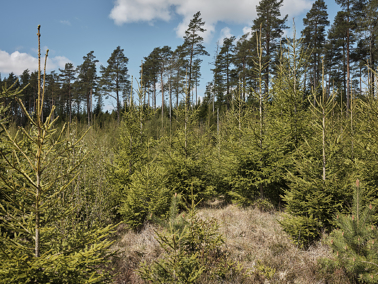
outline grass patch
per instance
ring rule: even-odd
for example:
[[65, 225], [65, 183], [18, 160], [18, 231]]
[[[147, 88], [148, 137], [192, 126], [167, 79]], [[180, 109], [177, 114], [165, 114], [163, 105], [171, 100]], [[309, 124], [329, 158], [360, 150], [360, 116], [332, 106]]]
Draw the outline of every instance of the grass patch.
[[[287, 234], [282, 229], [278, 222], [281, 218], [280, 212], [262, 212], [256, 208], [243, 209], [233, 205], [217, 208], [206, 207], [199, 210], [197, 214], [200, 218], [209, 219], [214, 218], [219, 224], [219, 232], [224, 236], [226, 249], [230, 253], [229, 258], [240, 263], [244, 266], [243, 272], [247, 277], [236, 275], [229, 283], [299, 283], [304, 284], [309, 283], [350, 283], [343, 271], [328, 271], [321, 269], [317, 262], [320, 258], [333, 257], [328, 247], [319, 242], [305, 250], [300, 249], [292, 242]], [[125, 228], [118, 232], [118, 241], [113, 245], [113, 250], [119, 250], [120, 254], [118, 258], [114, 259], [114, 270], [119, 273], [115, 279], [114, 283], [144, 283], [136, 271], [142, 262], [153, 263], [163, 252], [155, 236], [154, 230], [163, 230], [163, 228], [148, 223], [138, 232], [134, 232]]]

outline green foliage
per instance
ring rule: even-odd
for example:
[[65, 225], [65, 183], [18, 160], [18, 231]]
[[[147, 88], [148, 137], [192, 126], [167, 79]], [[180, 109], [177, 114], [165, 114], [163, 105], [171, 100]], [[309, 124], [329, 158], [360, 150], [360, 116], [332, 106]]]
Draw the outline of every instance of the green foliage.
[[155, 215], [161, 218], [165, 216], [169, 209], [171, 195], [171, 191], [165, 185], [165, 171], [152, 161], [138, 170], [131, 176], [131, 182], [126, 188], [123, 194], [122, 203], [119, 210], [124, 220], [124, 222], [134, 229], [140, 228], [150, 215]]
[[[313, 229], [313, 225], [317, 226], [318, 236], [322, 230], [330, 230], [334, 225], [333, 216], [336, 211], [346, 211], [346, 206], [351, 199], [351, 192], [348, 186], [355, 173], [355, 162], [349, 159], [349, 155], [350, 145], [345, 133], [346, 121], [341, 118], [337, 120], [335, 116], [331, 115], [334, 111], [335, 105], [335, 93], [328, 97], [324, 88], [320, 99], [314, 91], [313, 94], [315, 105], [310, 100], [312, 115], [312, 119], [308, 131], [309, 137], [306, 137], [293, 155], [293, 166], [288, 175], [288, 189], [284, 191], [284, 195], [283, 199], [286, 203], [286, 208], [288, 213], [298, 218], [292, 219], [298, 221], [297, 227], [306, 229], [302, 221], [311, 221], [307, 232], [302, 232], [301, 237], [310, 236], [309, 241], [314, 237]], [[285, 227], [289, 234], [294, 229]], [[307, 243], [306, 239], [297, 241], [300, 243]], [[298, 234], [294, 231], [292, 237], [297, 238]]]
[[199, 217], [196, 212], [193, 198], [186, 220], [187, 224], [182, 230], [174, 228], [174, 223], [170, 222], [170, 224], [168, 232], [156, 233], [158, 242], [164, 251], [163, 255], [156, 261], [152, 264], [143, 263], [139, 271], [141, 278], [152, 283], [204, 283], [216, 279], [226, 279], [235, 272], [240, 272], [242, 269], [238, 264], [228, 259], [228, 255], [222, 246], [224, 243], [223, 237], [217, 232], [219, 227], [215, 219], [205, 220]]
[[302, 248], [308, 248], [313, 242], [319, 238], [320, 234], [319, 229], [321, 226], [318, 221], [311, 217], [301, 216], [294, 216], [287, 214], [283, 215], [283, 219], [279, 222], [283, 229], [290, 237], [295, 244]]
[[259, 261], [257, 261], [256, 269], [255, 273], [262, 276], [263, 278], [268, 280], [272, 279], [276, 271], [275, 269], [265, 265]]
[[139, 229], [151, 215], [155, 215], [161, 218], [165, 216], [169, 209], [170, 199], [172, 191], [167, 185], [167, 171], [159, 162], [153, 151], [157, 142], [147, 136], [144, 124], [150, 113], [146, 114], [143, 105], [143, 101], [145, 96], [145, 92], [140, 85], [137, 91], [139, 102], [139, 106], [131, 105], [127, 113], [125, 112], [124, 119], [122, 123], [114, 165], [109, 170], [108, 175], [108, 179], [113, 185], [113, 189], [119, 200], [118, 211], [121, 215], [124, 221], [131, 229]]
[[200, 10], [194, 14], [192, 19], [191, 19], [187, 29], [185, 32], [183, 47], [183, 53], [185, 57], [187, 57], [188, 66], [188, 70], [187, 70], [189, 78], [188, 79], [188, 85], [186, 97], [186, 107], [188, 110], [190, 103], [190, 93], [192, 90], [194, 85], [192, 81], [196, 76], [194, 75], [196, 67], [194, 67], [196, 60], [200, 56], [205, 55], [209, 56], [209, 53], [205, 49], [203, 45], [204, 40], [200, 34], [207, 30], [203, 28], [206, 23], [202, 20]]
[[303, 23], [305, 27], [302, 32], [302, 35], [304, 38], [303, 44], [312, 50], [308, 63], [312, 73], [313, 81], [311, 85], [315, 88], [320, 84], [321, 80], [322, 56], [324, 52], [325, 41], [326, 35], [325, 30], [329, 23], [328, 19], [327, 6], [324, 0], [318, 0], [313, 3], [311, 10], [306, 14], [306, 18], [303, 19]]
[[188, 198], [190, 195], [190, 191], [193, 184], [195, 189], [194, 194], [196, 200], [206, 200], [216, 195], [215, 187], [213, 184], [213, 175], [211, 171], [212, 163], [212, 152], [211, 147], [207, 142], [207, 136], [208, 135], [193, 131], [188, 131], [187, 142], [186, 149], [185, 146], [185, 134], [181, 129], [176, 131], [174, 136], [172, 138], [172, 147], [166, 152], [162, 148], [168, 144], [160, 144], [158, 149], [162, 149], [160, 152], [159, 159], [166, 171], [166, 186], [173, 192], [180, 192], [184, 198]]
[[115, 153], [113, 162], [108, 169], [108, 181], [112, 184], [114, 191], [121, 195], [125, 188], [131, 181], [131, 177], [134, 172], [140, 169], [141, 166], [145, 165], [147, 158], [147, 138], [141, 125], [145, 121], [141, 117], [143, 114], [142, 109], [133, 107], [127, 112], [125, 112], [119, 130], [119, 136], [117, 139], [117, 144], [114, 150]]
[[263, 61], [264, 65], [265, 80], [264, 93], [268, 93], [270, 85], [269, 80], [269, 73], [274, 70], [271, 65], [275, 64], [274, 63], [275, 56], [277, 56], [278, 39], [283, 35], [284, 29], [288, 28], [285, 24], [289, 15], [285, 15], [282, 19], [280, 19], [281, 15], [280, 8], [283, 4], [283, 0], [263, 0], [256, 6], [257, 16], [253, 22], [252, 30], [256, 32], [261, 30], [261, 39], [264, 51]]
[[180, 194], [175, 193], [171, 200], [171, 205], [170, 205], [168, 218], [162, 219], [156, 216], [152, 215], [152, 220], [153, 222], [158, 224], [166, 229], [172, 228], [174, 231], [179, 232], [181, 233], [185, 228], [185, 227], [188, 223], [185, 218], [185, 213], [179, 214], [179, 208], [182, 202], [182, 198]]
[[[117, 112], [117, 120], [118, 124], [120, 123], [121, 101], [121, 92], [125, 93], [129, 93], [130, 84], [127, 65], [128, 63], [128, 58], [124, 55], [123, 50], [118, 46], [112, 53], [110, 57], [107, 61], [108, 65], [107, 67], [102, 66], [100, 67], [102, 75], [101, 81], [100, 85], [105, 92], [107, 99], [109, 95], [116, 100], [117, 106], [116, 110]], [[114, 91], [116, 95], [112, 95]]]
[[274, 205], [268, 200], [266, 199], [258, 199], [253, 203], [253, 207], [257, 208], [262, 212], [273, 212], [275, 209]]
[[[78, 141], [81, 137], [80, 133], [83, 131], [74, 117], [74, 122], [70, 124], [70, 128], [66, 136], [67, 142], [72, 145], [78, 142], [74, 151], [62, 161], [53, 161], [50, 170], [48, 174], [53, 177], [72, 165], [78, 160], [84, 159], [78, 168], [79, 172], [74, 183], [67, 188], [67, 192], [62, 197], [62, 201], [59, 205], [63, 209], [66, 204], [76, 203], [75, 211], [77, 218], [90, 227], [97, 226], [104, 226], [115, 220], [116, 211], [116, 207], [119, 203], [117, 192], [112, 189], [110, 184], [106, 177], [107, 169], [107, 165], [112, 158], [113, 154], [111, 150], [112, 136], [113, 128], [109, 125], [109, 130], [91, 128], [82, 139]], [[62, 179], [55, 185], [64, 183], [66, 179]], [[88, 128], [84, 125], [84, 129]], [[70, 178], [74, 177], [71, 174]]]
[[338, 228], [333, 231], [327, 239], [327, 243], [331, 248], [335, 256], [335, 259], [324, 260], [327, 264], [330, 262], [335, 266], [339, 266], [344, 268], [354, 280], [358, 280], [364, 283], [378, 283], [378, 279], [377, 275], [378, 269], [378, 261], [377, 257], [378, 247], [378, 234], [376, 226], [372, 223], [372, 217], [375, 211], [372, 205], [364, 205], [365, 197], [364, 191], [359, 184], [358, 179], [354, 190], [353, 203], [351, 211], [351, 215], [346, 215], [339, 212], [336, 216], [335, 221]]
[[91, 123], [91, 109], [93, 89], [97, 83], [97, 77], [96, 64], [98, 61], [95, 56], [94, 51], [90, 51], [87, 55], [83, 57], [84, 61], [82, 64], [77, 67], [78, 72], [78, 76], [77, 87], [79, 91], [85, 94], [86, 102], [86, 108], [87, 120], [89, 126]]
[[[0, 150], [4, 168], [0, 173], [0, 190], [3, 197], [0, 201], [0, 258], [1, 262], [0, 271], [0, 283], [106, 283], [110, 278], [109, 271], [104, 270], [111, 254], [108, 249], [112, 243], [109, 238], [117, 225], [100, 226], [99, 222], [87, 222], [86, 218], [82, 218], [77, 210], [82, 208], [77, 200], [66, 197], [75, 186], [80, 167], [86, 157], [75, 156], [76, 151], [79, 151], [81, 137], [74, 142], [69, 139], [64, 139], [65, 127], [58, 131], [54, 124], [56, 120], [52, 120], [54, 106], [46, 120], [42, 118], [43, 111], [44, 91], [38, 88], [37, 110], [34, 119], [30, 116], [20, 99], [16, 99], [28, 120], [30, 124], [29, 129], [21, 128], [13, 135], [3, 122], [1, 126], [5, 134], [2, 138], [2, 146]], [[54, 167], [58, 164], [66, 165], [66, 167]], [[39, 69], [39, 83], [41, 83]]]

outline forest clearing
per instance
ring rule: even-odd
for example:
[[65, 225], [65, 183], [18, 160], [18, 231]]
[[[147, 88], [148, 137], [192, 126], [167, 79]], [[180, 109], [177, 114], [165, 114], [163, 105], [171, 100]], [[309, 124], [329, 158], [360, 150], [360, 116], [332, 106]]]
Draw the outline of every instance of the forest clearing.
[[[252, 33], [240, 38], [225, 38], [215, 57], [212, 82], [208, 84], [202, 101], [196, 99], [202, 56], [209, 55], [203, 44], [204, 22], [199, 11], [192, 16], [181, 45], [174, 51], [167, 46], [157, 48], [141, 62], [139, 78], [129, 77], [125, 52], [119, 45], [97, 74], [98, 61], [92, 51], [83, 57], [84, 62], [75, 68], [70, 62], [58, 72], [47, 73], [48, 48], [43, 60], [41, 48], [41, 26], [38, 26], [38, 71], [25, 70], [19, 79], [11, 72], [0, 84], [0, 283], [305, 283], [378, 283], [378, 85], [377, 81], [378, 31], [371, 20], [378, 17], [378, 4], [374, 1], [352, 2], [338, 0], [342, 8], [326, 37], [325, 26], [329, 25], [325, 2], [317, 0], [307, 15], [301, 37], [283, 38], [287, 15], [281, 18], [280, 9], [282, 1], [262, 0], [257, 7], [259, 17], [255, 19]], [[103, 111], [103, 100], [112, 96], [116, 103], [113, 112]], [[274, 11], [275, 23], [266, 21], [268, 11]], [[157, 87], [163, 101], [157, 106]]]

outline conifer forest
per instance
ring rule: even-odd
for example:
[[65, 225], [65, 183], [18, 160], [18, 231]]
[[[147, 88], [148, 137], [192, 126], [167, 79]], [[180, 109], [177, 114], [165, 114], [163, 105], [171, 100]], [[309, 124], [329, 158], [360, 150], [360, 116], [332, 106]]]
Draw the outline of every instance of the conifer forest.
[[[203, 37], [205, 21], [200, 12], [194, 13], [179, 47], [157, 47], [141, 59], [140, 74], [128, 74], [128, 56], [120, 46], [116, 47], [105, 64], [99, 66], [95, 51], [88, 52], [80, 65], [66, 64], [64, 69], [47, 72], [41, 61], [49, 55], [41, 53], [43, 27], [38, 26], [35, 44], [39, 51], [39, 65], [33, 73], [26, 69], [20, 77], [11, 72], [0, 81], [0, 283], [369, 283], [378, 283], [378, 0], [335, 0], [340, 9], [332, 23], [329, 19], [325, 0], [316, 0], [303, 20], [303, 29], [283, 37], [289, 18], [280, 12], [284, 0], [260, 0], [250, 32], [239, 38], [232, 36], [223, 40], [214, 53], [206, 49]], [[212, 56], [212, 80], [206, 83], [205, 94], [198, 93], [203, 59]], [[116, 103], [113, 111], [103, 111], [104, 101], [112, 98]]]

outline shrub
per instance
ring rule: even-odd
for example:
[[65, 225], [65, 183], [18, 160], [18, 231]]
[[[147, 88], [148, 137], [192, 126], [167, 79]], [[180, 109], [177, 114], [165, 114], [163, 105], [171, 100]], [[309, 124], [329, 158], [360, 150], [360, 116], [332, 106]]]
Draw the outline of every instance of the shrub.
[[378, 232], [376, 227], [372, 223], [372, 217], [374, 210], [373, 205], [363, 206], [363, 201], [364, 191], [359, 184], [359, 180], [357, 180], [354, 192], [352, 211], [352, 215], [346, 215], [338, 213], [334, 219], [339, 229], [335, 229], [326, 240], [327, 243], [333, 251], [335, 258], [323, 260], [327, 264], [344, 268], [349, 273], [351, 278], [356, 281], [362, 281], [365, 283], [378, 283]]
[[192, 204], [188, 211], [187, 224], [182, 230], [174, 228], [174, 223], [173, 219], [170, 220], [168, 232], [162, 233], [156, 232], [157, 239], [164, 252], [160, 259], [149, 265], [144, 262], [139, 270], [141, 278], [152, 283], [204, 283], [216, 279], [224, 279], [242, 270], [241, 266], [229, 259], [227, 251], [222, 247], [224, 243], [224, 239], [218, 232], [219, 227], [215, 219], [205, 220], [197, 216], [194, 202], [192, 199]]
[[302, 248], [306, 248], [317, 239], [319, 238], [320, 234], [317, 228], [319, 227], [319, 222], [312, 218], [300, 216], [294, 216], [287, 214], [285, 214], [283, 219], [279, 222], [283, 229], [290, 237], [295, 244]]

